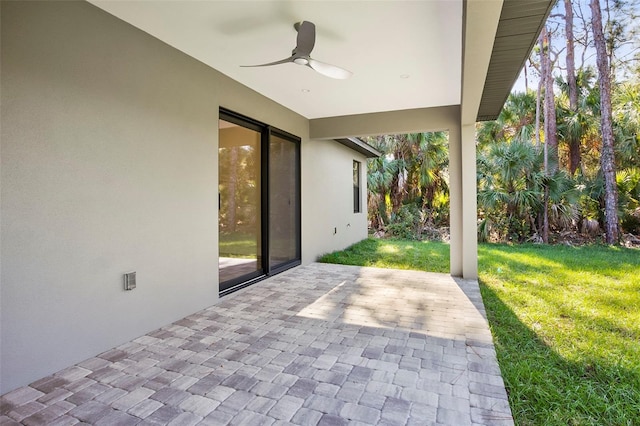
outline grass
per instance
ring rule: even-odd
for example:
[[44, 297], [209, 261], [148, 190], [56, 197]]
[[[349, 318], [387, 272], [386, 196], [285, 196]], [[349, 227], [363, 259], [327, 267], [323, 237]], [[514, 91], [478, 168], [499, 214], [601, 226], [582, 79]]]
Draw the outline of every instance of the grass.
[[324, 255], [319, 261], [326, 263], [336, 263], [340, 264], [411, 270], [419, 270], [445, 273], [449, 271], [449, 245], [445, 243], [391, 239], [382, 240], [369, 238], [342, 251]]
[[[640, 425], [640, 250], [595, 246], [574, 247], [531, 245], [503, 245], [481, 244], [478, 249], [480, 286], [515, 421], [519, 425]], [[448, 272], [448, 245], [440, 243], [369, 239], [338, 253], [327, 255], [320, 261], [442, 272]]]
[[[253, 259], [259, 257], [259, 248], [257, 238], [255, 234], [238, 232], [228, 233], [220, 233], [219, 238], [219, 253], [221, 257]], [[292, 253], [295, 253], [295, 241], [288, 239], [286, 235], [280, 238], [276, 235], [272, 237], [270, 248], [272, 258], [280, 256], [289, 259]]]
[[238, 258], [257, 258], [258, 243], [255, 235], [237, 232], [233, 233], [220, 233], [219, 240], [219, 246], [220, 256]]

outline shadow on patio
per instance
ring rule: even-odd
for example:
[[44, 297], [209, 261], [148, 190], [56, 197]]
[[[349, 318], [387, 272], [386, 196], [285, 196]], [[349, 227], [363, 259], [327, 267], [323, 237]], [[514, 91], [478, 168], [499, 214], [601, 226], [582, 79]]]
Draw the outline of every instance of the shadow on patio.
[[79, 422], [101, 425], [181, 425], [204, 424], [260, 425], [283, 424], [312, 425], [346, 425], [513, 424], [477, 282], [456, 280], [444, 274], [320, 264], [296, 268], [223, 298], [218, 304], [112, 350], [2, 396], [0, 424], [73, 424]]

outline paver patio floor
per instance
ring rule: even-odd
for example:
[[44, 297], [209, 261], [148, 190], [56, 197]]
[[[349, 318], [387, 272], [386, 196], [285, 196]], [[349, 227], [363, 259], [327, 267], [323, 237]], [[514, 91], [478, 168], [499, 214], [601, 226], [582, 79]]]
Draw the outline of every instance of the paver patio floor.
[[295, 268], [221, 299], [218, 304], [1, 397], [0, 424], [67, 425], [80, 423], [102, 425], [421, 425], [513, 424], [507, 399], [476, 281], [455, 280], [444, 274], [320, 264]]

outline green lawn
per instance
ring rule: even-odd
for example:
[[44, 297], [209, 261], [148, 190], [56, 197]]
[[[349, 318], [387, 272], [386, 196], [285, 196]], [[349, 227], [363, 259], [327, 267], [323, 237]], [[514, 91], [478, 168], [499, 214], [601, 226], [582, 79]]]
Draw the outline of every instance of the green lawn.
[[237, 232], [235, 233], [220, 233], [219, 238], [219, 246], [220, 256], [224, 257], [243, 258], [256, 258], [258, 249], [258, 243], [255, 235], [254, 235]]
[[[478, 249], [480, 285], [516, 425], [640, 425], [640, 254], [639, 250], [596, 246], [575, 247], [531, 245], [503, 245], [481, 244]], [[342, 252], [325, 256], [320, 261], [443, 272], [448, 272], [448, 245], [441, 243], [368, 239]]]
[[342, 251], [325, 255], [320, 260], [321, 262], [387, 268], [420, 270], [434, 272], [441, 272], [445, 273], [449, 271], [449, 245], [445, 243], [389, 239], [384, 240], [369, 238]]

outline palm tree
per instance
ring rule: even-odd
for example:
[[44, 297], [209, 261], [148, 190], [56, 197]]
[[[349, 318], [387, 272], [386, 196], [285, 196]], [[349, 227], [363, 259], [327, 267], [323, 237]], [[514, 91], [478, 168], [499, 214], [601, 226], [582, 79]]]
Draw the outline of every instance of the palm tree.
[[409, 195], [410, 191], [410, 187], [409, 183], [412, 177], [410, 174], [414, 169], [416, 153], [412, 142], [406, 133], [401, 135], [393, 135], [387, 136], [392, 158], [392, 177], [390, 197], [392, 209], [392, 213], [397, 213]]
[[368, 205], [368, 214], [372, 229], [382, 229], [389, 220], [387, 209], [387, 197], [389, 193], [392, 177], [392, 167], [389, 159], [385, 154], [377, 158], [369, 159], [367, 165], [367, 183]]
[[478, 150], [481, 151], [487, 146], [499, 141], [506, 141], [515, 138], [522, 141], [536, 141], [535, 128], [535, 118], [536, 98], [534, 92], [530, 92], [524, 93], [520, 92], [510, 94], [505, 103], [504, 107], [496, 120], [484, 122], [479, 125], [477, 136], [478, 144]]
[[616, 155], [618, 171], [616, 175], [617, 188], [619, 197], [618, 202], [622, 228], [625, 232], [634, 233], [640, 232], [640, 69], [638, 69], [635, 79], [617, 86], [613, 94], [613, 102], [614, 134], [616, 141]]
[[630, 81], [617, 85], [616, 89], [613, 94], [613, 117], [615, 125], [614, 132], [616, 143], [616, 157], [619, 168], [625, 168], [633, 165], [640, 166], [640, 70], [638, 70], [638, 75], [634, 81]]
[[564, 150], [563, 158], [561, 162], [567, 164], [567, 169], [570, 176], [575, 176], [578, 172], [582, 175], [588, 174], [583, 163], [586, 148], [599, 147], [600, 137], [598, 127], [599, 105], [599, 91], [596, 85], [595, 75], [592, 68], [582, 68], [576, 73], [577, 107], [573, 110], [571, 96], [571, 86], [561, 77], [556, 78], [556, 84], [560, 89], [560, 93], [556, 100], [556, 105], [558, 129], [558, 134]]
[[428, 133], [409, 134], [408, 138], [416, 152], [414, 157], [413, 168], [413, 175], [415, 179], [412, 183], [414, 188], [413, 195], [420, 198], [421, 207], [427, 211], [431, 220], [435, 219], [433, 214], [434, 202], [438, 193], [443, 194], [448, 194], [448, 180], [446, 174], [448, 163], [448, 137], [446, 132], [426, 132]]
[[541, 208], [542, 187], [541, 160], [540, 153], [531, 142], [514, 139], [510, 142], [503, 141], [495, 144], [489, 149], [481, 153], [478, 157], [478, 204], [481, 218], [480, 230], [480, 239], [486, 239], [490, 233], [495, 233], [502, 239], [523, 240], [537, 230], [535, 217]]
[[[421, 213], [421, 217], [425, 216], [433, 222], [436, 218], [435, 200], [448, 199], [448, 181], [446, 172], [448, 164], [448, 138], [446, 132], [422, 133], [371, 137], [364, 139], [383, 153], [382, 157], [368, 161], [368, 195], [371, 226], [375, 229], [379, 229], [388, 224], [392, 217], [396, 217], [404, 204], [413, 202]], [[441, 211], [443, 205], [438, 205]], [[442, 216], [440, 210], [437, 215]]]

